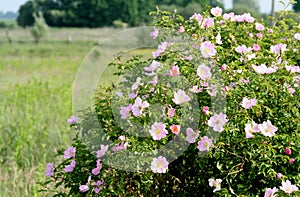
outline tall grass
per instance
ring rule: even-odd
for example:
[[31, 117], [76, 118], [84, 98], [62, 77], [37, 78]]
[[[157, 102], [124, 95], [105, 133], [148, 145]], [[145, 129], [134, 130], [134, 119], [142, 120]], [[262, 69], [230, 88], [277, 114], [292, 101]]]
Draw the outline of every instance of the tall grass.
[[[120, 29], [112, 28], [106, 27], [108, 28], [96, 28], [92, 29], [86, 28], [49, 28], [47, 35], [43, 40], [45, 42], [62, 41], [67, 42], [69, 38], [72, 41], [92, 41], [97, 42], [111, 35], [120, 31]], [[12, 42], [17, 43], [19, 42], [24, 43], [32, 42], [34, 41], [32, 37], [30, 32], [30, 28], [23, 28], [17, 27], [15, 28], [7, 29], [7, 30], [9, 34], [12, 39]], [[4, 43], [6, 40], [6, 36], [5, 29], [0, 29], [0, 38]]]
[[67, 125], [67, 119], [72, 113], [72, 84], [77, 70], [82, 60], [93, 46], [93, 42], [75, 42], [68, 44], [64, 42], [55, 42], [51, 43], [42, 43], [39, 45], [29, 44], [0, 44], [0, 137], [0, 196], [38, 196], [42, 195], [36, 192], [40, 189], [37, 182], [45, 180], [45, 167], [47, 163], [53, 161], [55, 150], [59, 147], [64, 146], [68, 146], [74, 133]]
[[[4, 38], [0, 44], [0, 197], [13, 196], [13, 197], [36, 196], [51, 196], [51, 191], [47, 194], [38, 193], [39, 187], [38, 182], [46, 181], [45, 174], [45, 168], [48, 162], [53, 162], [56, 149], [62, 147], [69, 146], [72, 138], [75, 133], [68, 127], [67, 120], [72, 113], [72, 94], [73, 84], [78, 69], [85, 57], [95, 45], [98, 41], [110, 36], [120, 30], [110, 28], [94, 29], [50, 29], [49, 33], [47, 38], [37, 45], [33, 43], [33, 40], [30, 36], [28, 29], [9, 29], [12, 42], [10, 45]], [[115, 68], [109, 68], [104, 73], [100, 82], [103, 85], [108, 85], [117, 79], [111, 76]], [[116, 49], [112, 47], [107, 49], [105, 54], [96, 50], [92, 53], [92, 60], [97, 62], [100, 55], [111, 54], [116, 53]], [[151, 54], [149, 50], [137, 50], [137, 54]], [[5, 38], [4, 31], [0, 29], [0, 37]], [[67, 36], [72, 36], [72, 42], [67, 42]]]

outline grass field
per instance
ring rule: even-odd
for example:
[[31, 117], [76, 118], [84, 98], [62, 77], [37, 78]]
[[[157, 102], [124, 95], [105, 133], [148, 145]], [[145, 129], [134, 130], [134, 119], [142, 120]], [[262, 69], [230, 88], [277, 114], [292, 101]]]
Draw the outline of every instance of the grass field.
[[[6, 41], [4, 30], [0, 30], [0, 37], [2, 41], [0, 45], [0, 98], [1, 102], [0, 109], [0, 131], [1, 135], [0, 140], [0, 196], [45, 196], [46, 194], [36, 193], [39, 189], [37, 182], [45, 180], [45, 167], [48, 162], [53, 162], [55, 151], [58, 147], [69, 146], [74, 132], [68, 127], [67, 120], [72, 113], [72, 88], [77, 70], [85, 57], [94, 46], [96, 42], [118, 31], [114, 29], [105, 28], [103, 29], [50, 29], [47, 39], [38, 45], [34, 44], [27, 29], [13, 29], [8, 31], [13, 42], [10, 44]], [[72, 42], [66, 42], [67, 36], [72, 36]]]
[[[95, 29], [86, 29], [66, 28], [58, 29], [50, 28], [47, 36], [39, 45], [35, 45], [28, 29], [12, 28], [14, 29], [7, 29], [12, 42], [10, 45], [4, 29], [0, 29], [0, 99], [1, 103], [0, 108], [0, 168], [0, 197], [13, 196], [51, 196], [51, 193], [47, 194], [38, 193], [39, 187], [38, 182], [46, 181], [45, 172], [45, 168], [48, 162], [53, 162], [55, 153], [57, 148], [70, 146], [71, 140], [75, 133], [67, 124], [67, 120], [72, 114], [72, 99], [73, 83], [76, 77], [78, 70], [83, 62], [90, 62], [85, 58], [98, 42], [122, 30], [118, 29], [107, 28]], [[104, 72], [100, 82], [106, 85], [111, 83], [114, 80], [111, 76], [115, 69], [109, 69]], [[108, 50], [103, 53], [93, 52], [96, 56], [116, 53], [116, 49], [112, 46], [105, 45], [104, 48]], [[140, 54], [151, 54], [149, 50], [136, 50]], [[84, 76], [83, 81], [88, 78], [91, 76]], [[72, 39], [68, 43], [68, 37]]]

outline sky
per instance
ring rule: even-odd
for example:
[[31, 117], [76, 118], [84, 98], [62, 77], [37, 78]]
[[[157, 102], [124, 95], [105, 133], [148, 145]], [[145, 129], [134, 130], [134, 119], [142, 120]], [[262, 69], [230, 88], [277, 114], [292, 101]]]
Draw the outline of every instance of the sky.
[[[4, 11], [4, 12], [8, 11], [12, 11], [17, 12], [19, 8], [20, 5], [24, 4], [27, 0], [0, 0], [0, 11]], [[268, 13], [272, 12], [271, 11], [271, 4], [272, 0], [255, 0], [259, 2], [261, 12]], [[279, 0], [276, 0], [275, 3], [275, 10], [278, 11], [282, 9], [283, 9], [283, 7], [279, 2]], [[224, 4], [227, 9], [232, 7], [232, 0], [224, 0]], [[287, 3], [290, 0], [285, 0], [283, 1]], [[291, 9], [291, 5], [289, 8]]]

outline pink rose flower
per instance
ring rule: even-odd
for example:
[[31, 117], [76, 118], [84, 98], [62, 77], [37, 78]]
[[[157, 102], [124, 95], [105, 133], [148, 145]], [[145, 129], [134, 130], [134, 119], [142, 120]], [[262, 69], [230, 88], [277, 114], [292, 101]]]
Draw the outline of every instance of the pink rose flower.
[[160, 156], [157, 158], [153, 158], [152, 162], [151, 163], [151, 168], [152, 172], [157, 173], [166, 173], [169, 164], [165, 157]]
[[271, 46], [270, 49], [271, 52], [277, 54], [279, 54], [281, 52], [282, 53], [286, 51], [287, 49], [286, 50], [287, 45], [285, 44], [279, 43], [281, 44], [274, 45], [276, 46]]
[[258, 33], [256, 34], [257, 38], [262, 38], [263, 36], [263, 34], [262, 33]]
[[202, 64], [198, 66], [197, 70], [197, 74], [202, 80], [206, 80], [210, 79], [212, 75], [211, 72], [211, 68], [203, 64]]
[[287, 155], [291, 155], [291, 151], [292, 152], [290, 148], [286, 147], [285, 150], [285, 152]]
[[225, 64], [224, 63], [221, 67], [221, 70], [224, 71], [227, 69], [227, 65]]
[[273, 137], [275, 134], [275, 132], [279, 129], [273, 125], [272, 124], [270, 120], [266, 120], [268, 121], [265, 121], [261, 124], [258, 125], [258, 127], [261, 133], [265, 136], [269, 137]]
[[170, 71], [170, 76], [176, 77], [174, 76], [179, 76], [180, 73], [179, 68], [177, 65], [173, 65]]
[[172, 100], [175, 104], [180, 105], [182, 104], [190, 101], [190, 97], [182, 90], [181, 89], [176, 92], [174, 92], [174, 98]]
[[252, 48], [254, 52], [256, 52], [260, 50], [261, 49], [259, 45], [257, 44], [253, 44]]
[[72, 172], [76, 164], [75, 160], [72, 160], [70, 164], [71, 165], [66, 165], [64, 171], [67, 172]]
[[132, 110], [133, 114], [135, 117], [139, 117], [139, 116], [143, 115], [143, 111], [144, 109], [149, 107], [151, 105], [146, 101], [142, 101], [142, 100], [139, 96], [138, 99], [137, 97], [133, 106], [132, 105]]
[[183, 26], [180, 26], [178, 30], [179, 33], [183, 33], [185, 30]]
[[292, 157], [289, 161], [290, 164], [293, 164], [295, 161], [294, 157], [293, 159]]
[[280, 173], [277, 173], [277, 178], [280, 179], [284, 176]]
[[258, 124], [253, 121], [252, 122], [251, 124], [245, 124], [245, 128], [246, 138], [253, 138], [255, 133], [261, 132], [260, 131], [258, 127]]
[[202, 28], [206, 28], [206, 29], [210, 27], [213, 27], [214, 25], [214, 19], [212, 18], [204, 18], [202, 23], [201, 26]]
[[180, 125], [176, 125], [174, 124], [170, 126], [170, 128], [171, 132], [177, 135], [180, 133], [181, 126]]
[[167, 129], [166, 131], [166, 125], [164, 123], [158, 122], [154, 122], [156, 123], [153, 123], [150, 130], [149, 131], [149, 132], [154, 140], [159, 140], [163, 138], [165, 138], [168, 133]]
[[211, 9], [211, 13], [212, 15], [218, 17], [216, 16], [221, 16], [223, 11], [223, 9], [218, 7], [213, 8]]
[[104, 156], [107, 151], [109, 146], [107, 145], [100, 145], [100, 149], [96, 152], [97, 158], [100, 158]]
[[158, 32], [159, 34], [158, 29], [157, 27], [154, 27], [152, 33], [151, 31], [150, 36], [154, 39], [156, 39], [158, 36]]
[[88, 191], [89, 190], [89, 186], [87, 185], [81, 185], [79, 188], [80, 192], [84, 193]]
[[284, 181], [286, 182], [282, 181], [282, 186], [280, 186], [280, 189], [286, 193], [286, 194], [290, 194], [294, 192], [294, 191], [298, 191], [298, 187], [294, 185], [293, 186], [289, 180]]
[[70, 146], [72, 147], [67, 148], [64, 152], [64, 157], [65, 159], [74, 158], [76, 155], [76, 147]]
[[190, 17], [190, 21], [192, 21], [194, 19], [198, 21], [200, 23], [201, 22], [203, 18], [201, 14], [195, 13]]
[[187, 128], [186, 131], [186, 136], [187, 134], [186, 139], [186, 141], [190, 143], [195, 143], [196, 139], [199, 137], [200, 133], [199, 131], [195, 131], [191, 128]]
[[55, 171], [54, 164], [52, 163], [48, 163], [46, 169], [46, 177], [50, 177], [54, 175], [54, 169]]
[[211, 117], [210, 118], [208, 121], [208, 126], [212, 127], [214, 131], [218, 132], [222, 132], [224, 128], [222, 127], [228, 122], [228, 118], [227, 120], [226, 115], [221, 112], [222, 113], [216, 114], [215, 114]]
[[263, 31], [264, 30], [264, 26], [261, 24], [257, 22], [255, 24], [255, 29], [259, 31]]
[[246, 45], [242, 45], [237, 47], [236, 47], [235, 51], [238, 53], [242, 54], [243, 53], [247, 53], [251, 51], [253, 49], [249, 47], [244, 46]]
[[294, 36], [294, 37], [296, 40], [300, 40], [300, 33], [296, 33]]
[[191, 88], [190, 89], [191, 92], [193, 93], [197, 93], [202, 92], [203, 89], [201, 87], [200, 89], [198, 85], [196, 85]]
[[226, 20], [234, 20], [234, 18], [235, 14], [232, 12], [230, 13], [226, 13], [223, 15], [223, 19]]
[[199, 151], [203, 152], [205, 151], [209, 151], [210, 146], [211, 148], [212, 142], [212, 141], [209, 137], [205, 136], [204, 137], [203, 136], [199, 142], [198, 141], [198, 146], [196, 147], [200, 150]]
[[132, 104], [129, 104], [129, 105], [125, 107], [121, 107], [120, 111], [121, 119], [126, 119], [130, 116], [130, 112], [132, 109]]
[[174, 108], [170, 108], [169, 110], [168, 108], [168, 117], [173, 117], [175, 114], [175, 109]]
[[96, 162], [96, 168], [93, 169], [92, 172], [93, 175], [98, 175], [99, 174], [101, 169], [102, 169], [102, 165], [101, 160], [98, 159]]
[[215, 45], [208, 41], [205, 41], [207, 42], [203, 42], [200, 46], [200, 48], [201, 54], [202, 54], [204, 58], [208, 58], [216, 55]]
[[257, 102], [256, 98], [250, 99], [249, 99], [245, 97], [243, 97], [241, 105], [243, 108], [248, 109], [254, 106], [254, 104], [255, 106]]
[[267, 188], [265, 192], [264, 197], [275, 197], [276, 196], [275, 193], [279, 191], [278, 190], [275, 186], [273, 189], [269, 188]]
[[202, 111], [204, 115], [208, 115], [209, 113], [209, 107], [207, 106], [205, 106]]

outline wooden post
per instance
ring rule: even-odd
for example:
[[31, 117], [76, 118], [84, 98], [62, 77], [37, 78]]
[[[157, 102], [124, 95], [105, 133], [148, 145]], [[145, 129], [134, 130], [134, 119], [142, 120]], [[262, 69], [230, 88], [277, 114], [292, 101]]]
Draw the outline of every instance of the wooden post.
[[5, 33], [9, 43], [10, 45], [12, 42], [12, 40], [9, 34], [9, 33], [8, 29], [5, 29]]
[[[272, 0], [271, 16], [274, 18], [275, 18], [275, 0]], [[275, 23], [274, 19], [273, 21], [272, 19], [272, 25], [276, 24]]]

